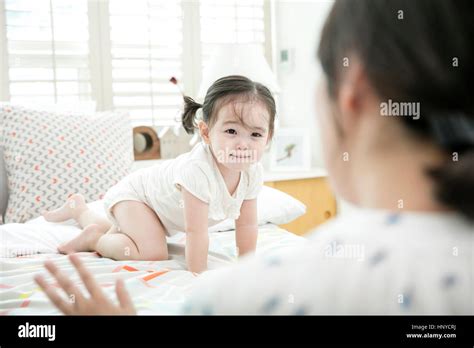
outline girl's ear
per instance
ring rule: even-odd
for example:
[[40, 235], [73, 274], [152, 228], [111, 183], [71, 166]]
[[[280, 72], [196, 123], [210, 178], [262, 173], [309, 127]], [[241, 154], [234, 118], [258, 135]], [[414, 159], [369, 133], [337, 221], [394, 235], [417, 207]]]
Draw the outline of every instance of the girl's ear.
[[273, 140], [269, 138], [268, 140], [267, 138], [267, 143], [265, 145], [265, 151], [268, 151], [271, 147], [272, 141]]
[[271, 145], [273, 138], [274, 134], [274, 130], [273, 132], [269, 133], [267, 137], [266, 144], [265, 143], [266, 148], [269, 148]]
[[199, 132], [201, 137], [204, 141], [206, 144], [210, 144], [209, 132], [209, 128], [207, 124], [203, 121], [201, 119], [198, 123]]

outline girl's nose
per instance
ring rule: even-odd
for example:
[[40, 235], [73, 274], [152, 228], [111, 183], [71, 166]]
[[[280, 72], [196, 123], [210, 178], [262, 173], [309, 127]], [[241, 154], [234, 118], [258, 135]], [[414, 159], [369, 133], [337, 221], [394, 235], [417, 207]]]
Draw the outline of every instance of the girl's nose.
[[238, 142], [237, 147], [238, 150], [246, 150], [248, 149], [248, 145], [246, 141], [242, 140]]

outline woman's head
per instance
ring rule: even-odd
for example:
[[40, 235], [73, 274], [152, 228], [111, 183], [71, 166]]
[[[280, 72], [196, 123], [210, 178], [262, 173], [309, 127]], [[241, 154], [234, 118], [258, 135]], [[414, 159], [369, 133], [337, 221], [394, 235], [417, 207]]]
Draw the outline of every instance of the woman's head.
[[[422, 161], [425, 157], [430, 159], [419, 166], [424, 166], [426, 179], [431, 183], [438, 202], [445, 206], [453, 208], [474, 218], [474, 104], [470, 95], [472, 88], [474, 49], [471, 41], [474, 36], [473, 15], [473, 2], [468, 0], [447, 1], [441, 0], [366, 0], [360, 1], [338, 0], [334, 5], [324, 27], [318, 53], [327, 82], [322, 93], [329, 102], [330, 113], [321, 119], [327, 164], [337, 187], [346, 198], [352, 200], [357, 179], [349, 180], [350, 168], [359, 165], [350, 156], [365, 153], [366, 158], [376, 150], [388, 157], [392, 154], [391, 149], [404, 147], [407, 154], [411, 145], [412, 158]], [[403, 176], [404, 158], [399, 158], [399, 176]], [[342, 164], [344, 154], [347, 162]]]
[[[273, 136], [276, 108], [274, 99], [268, 88], [243, 76], [234, 75], [221, 78], [214, 82], [208, 90], [202, 105], [196, 102], [189, 97], [184, 97], [185, 104], [182, 123], [186, 131], [191, 134], [198, 128], [201, 136], [205, 142], [211, 145], [211, 149], [219, 162], [229, 168], [240, 170], [260, 160], [267, 144]], [[202, 119], [196, 119], [196, 113], [202, 107]]]

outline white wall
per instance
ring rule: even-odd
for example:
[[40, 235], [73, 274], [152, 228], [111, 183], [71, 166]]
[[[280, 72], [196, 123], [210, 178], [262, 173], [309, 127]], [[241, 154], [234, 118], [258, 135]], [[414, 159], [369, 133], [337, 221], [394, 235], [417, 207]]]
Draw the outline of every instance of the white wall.
[[[317, 107], [314, 102], [316, 82], [320, 73], [319, 63], [316, 58], [316, 51], [320, 36], [320, 31], [334, 0], [275, 0], [274, 26], [276, 43], [276, 60], [274, 64], [281, 89], [279, 96], [280, 126], [285, 127], [308, 127], [311, 131], [312, 166], [322, 166], [321, 150], [319, 137], [316, 122]], [[289, 49], [292, 53], [293, 65], [289, 68], [279, 64], [279, 54], [281, 49]]]

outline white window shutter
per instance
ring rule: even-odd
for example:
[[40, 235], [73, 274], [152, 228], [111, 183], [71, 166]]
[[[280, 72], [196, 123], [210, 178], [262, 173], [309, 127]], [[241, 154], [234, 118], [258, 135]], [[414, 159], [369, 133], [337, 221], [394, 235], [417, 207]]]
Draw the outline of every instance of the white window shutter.
[[130, 111], [134, 125], [170, 125], [179, 119], [183, 104], [181, 93], [178, 87], [169, 82], [170, 77], [176, 77], [187, 94], [195, 97], [198, 89], [202, 70], [217, 44], [226, 43], [258, 43], [269, 56], [268, 0], [27, 0], [0, 0], [0, 76], [0, 100], [26, 104], [74, 103], [96, 101], [98, 110], [114, 109]]
[[244, 43], [260, 44], [262, 48], [262, 53], [265, 53], [265, 5], [264, 0], [201, 0], [200, 4], [202, 55], [202, 65], [205, 66], [214, 50], [217, 44]]
[[110, 0], [109, 4], [110, 20], [110, 33], [112, 64], [112, 80], [113, 102], [115, 109], [124, 109], [129, 110], [134, 124], [139, 125], [172, 123], [179, 115], [183, 100], [179, 89], [168, 80], [174, 76], [181, 82], [182, 76], [182, 44], [183, 40], [182, 25], [182, 12], [181, 1], [157, 0]]
[[5, 13], [9, 87], [9, 94], [11, 103], [38, 103], [42, 104], [59, 103], [77, 103], [81, 101], [88, 101], [92, 100], [89, 65], [87, 0], [4, 0]]

